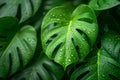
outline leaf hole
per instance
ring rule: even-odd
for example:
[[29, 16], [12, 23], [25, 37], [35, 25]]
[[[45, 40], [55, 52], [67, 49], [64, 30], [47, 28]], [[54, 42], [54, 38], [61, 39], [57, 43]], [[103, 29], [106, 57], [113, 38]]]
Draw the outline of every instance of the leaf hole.
[[54, 80], [54, 77], [56, 76], [53, 76], [57, 74], [55, 74], [49, 69], [50, 67], [48, 64], [44, 63], [42, 64], [44, 68], [45, 68], [49, 75], [51, 75], [51, 79], [49, 80]]
[[57, 27], [58, 23], [54, 22], [54, 23], [48, 25], [49, 29], [50, 30], [56, 27]]
[[12, 65], [13, 61], [12, 60], [12, 56], [10, 52], [9, 55], [9, 69], [8, 74], [9, 76], [12, 70]]
[[29, 50], [32, 50], [31, 46], [24, 38], [23, 41], [25, 43]]
[[81, 30], [80, 29], [76, 29], [76, 31], [80, 33], [81, 35], [86, 41], [89, 45], [90, 46], [91, 46], [91, 42], [89, 41], [91, 41], [89, 37], [88, 37], [86, 33], [85, 33]]
[[99, 8], [100, 6], [100, 1], [97, 1], [97, 4]]
[[76, 46], [76, 44], [73, 38], [71, 39], [74, 46]]
[[53, 35], [47, 40], [46, 45], [47, 45], [56, 37], [57, 37], [58, 34], [57, 33]]
[[62, 44], [63, 43], [61, 43], [57, 45], [53, 52], [52, 57], [53, 58], [54, 58], [60, 48]]
[[[80, 49], [78, 45], [76, 44], [74, 39], [73, 38], [71, 39], [73, 44], [75, 47], [77, 53], [80, 54]], [[78, 54], [79, 58], [81, 57], [79, 56]]]
[[73, 68], [75, 67], [71, 68], [69, 72], [69, 76], [71, 76], [75, 69]]
[[19, 3], [18, 7], [16, 16], [20, 21], [21, 17], [21, 5]]
[[40, 74], [38, 73], [40, 72], [36, 72], [37, 75], [40, 80], [43, 80]]
[[0, 5], [0, 9], [7, 4], [5, 3], [1, 4]]
[[22, 59], [23, 61], [22, 57], [22, 53], [19, 47], [16, 47], [19, 59], [20, 67], [21, 70], [23, 67], [23, 62]]
[[[75, 48], [78, 54], [80, 54], [80, 49], [78, 45], [76, 46], [75, 47]], [[80, 55], [79, 58], [80, 60]]]
[[93, 23], [93, 20], [89, 18], [81, 18], [77, 20], [82, 21], [83, 21], [87, 22], [91, 24]]
[[29, 0], [31, 7], [32, 12], [34, 13], [34, 6], [32, 0]]
[[109, 77], [113, 80], [120, 80], [118, 78], [111, 74], [109, 74]]
[[91, 71], [87, 71], [83, 73], [75, 80], [80, 80]]

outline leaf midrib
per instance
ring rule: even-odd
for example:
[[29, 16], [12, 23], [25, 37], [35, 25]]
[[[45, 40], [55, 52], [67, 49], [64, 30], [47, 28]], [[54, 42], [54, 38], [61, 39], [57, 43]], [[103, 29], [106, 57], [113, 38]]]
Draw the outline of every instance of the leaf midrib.
[[4, 55], [6, 52], [10, 47], [15, 40], [16, 39], [18, 39], [19, 40], [17, 36], [18, 34], [17, 32], [13, 37], [12, 41], [11, 39], [10, 41], [4, 50], [5, 50], [1, 56], [0, 57], [1, 59], [2, 55]]
[[[65, 51], [67, 54], [67, 50], [69, 45], [68, 39], [69, 41], [69, 33], [71, 30], [72, 20], [70, 20], [67, 31], [66, 36], [66, 44]], [[64, 67], [66, 68], [67, 64], [66, 66], [66, 62]], [[66, 60], [65, 59], [65, 61], [66, 61]]]
[[97, 56], [98, 56], [97, 59], [97, 67], [98, 69], [97, 68], [98, 74], [97, 72], [98, 76], [98, 80], [100, 80], [100, 51], [99, 49]]

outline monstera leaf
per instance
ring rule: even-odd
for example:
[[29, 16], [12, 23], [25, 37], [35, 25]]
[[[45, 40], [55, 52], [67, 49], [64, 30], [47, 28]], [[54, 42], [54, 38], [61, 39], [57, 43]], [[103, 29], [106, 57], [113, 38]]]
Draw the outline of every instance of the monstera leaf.
[[25, 21], [26, 20], [32, 16], [34, 14], [35, 14], [39, 7], [41, 2], [41, 0], [13, 0], [15, 1], [11, 0], [0, 0], [0, 17], [9, 16], [14, 16], [19, 15], [19, 16], [21, 20], [21, 22]]
[[17, 18], [9, 17], [3, 17], [5, 18], [0, 18], [0, 77], [7, 77], [5, 76], [11, 75], [13, 74], [21, 68], [25, 67], [25, 65], [29, 62], [33, 55], [36, 47], [36, 43], [37, 41], [36, 36], [36, 32], [34, 28], [30, 26], [25, 26], [19, 30], [18, 22], [19, 21], [15, 19]]
[[73, 63], [80, 61], [78, 60], [82, 61], [90, 51], [96, 39], [98, 31], [98, 28], [96, 18], [94, 13], [93, 10], [86, 5], [80, 5], [73, 11], [74, 10], [63, 6], [52, 8], [54, 9], [50, 10], [44, 18], [43, 22], [42, 23], [41, 34], [42, 43], [44, 51], [49, 58], [54, 59], [54, 61], [60, 64], [64, 67], [64, 69], [69, 65]]
[[118, 0], [92, 0], [89, 2], [89, 6], [90, 6], [95, 10], [103, 10], [111, 8], [115, 6], [120, 5], [120, 1]]
[[38, 57], [38, 59], [32, 64], [33, 65], [29, 67], [24, 70], [20, 73], [13, 77], [12, 80], [61, 80], [62, 77], [64, 73], [62, 66], [61, 68], [60, 65], [56, 64], [50, 60], [49, 60], [47, 56], [42, 54], [42, 55]]
[[102, 46], [100, 50], [98, 50], [97, 54], [98, 55], [91, 58], [87, 61], [90, 61], [86, 64], [82, 66], [81, 66], [76, 70], [73, 73], [71, 77], [71, 80], [120, 80], [120, 35], [116, 34], [118, 33], [111, 32], [107, 32], [109, 33], [106, 33], [102, 39]]

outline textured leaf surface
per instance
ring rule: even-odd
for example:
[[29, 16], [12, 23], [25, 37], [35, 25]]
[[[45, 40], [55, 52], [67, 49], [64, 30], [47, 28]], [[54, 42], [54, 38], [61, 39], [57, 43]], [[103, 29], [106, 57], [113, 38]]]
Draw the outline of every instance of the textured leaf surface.
[[89, 52], [95, 41], [97, 36], [98, 28], [95, 15], [92, 9], [90, 8], [86, 5], [79, 5], [73, 12], [73, 10], [66, 7], [61, 6], [59, 7], [54, 8], [48, 12], [48, 13], [45, 17], [42, 24], [41, 36], [43, 48], [48, 57], [54, 59], [55, 61], [56, 62], [60, 64], [65, 68], [69, 65], [73, 63], [80, 61], [78, 60], [82, 61], [86, 56]]
[[20, 73], [13, 77], [12, 80], [61, 80], [62, 77], [64, 73], [63, 68], [53, 62], [49, 59], [48, 58], [48, 57], [44, 55], [40, 55], [42, 56], [39, 56], [37, 60], [34, 60], [36, 61], [32, 64], [33, 65], [29, 67], [24, 70]]
[[71, 77], [71, 80], [120, 80], [120, 35], [116, 33], [112, 32], [109, 32], [105, 34], [102, 39], [102, 46], [100, 50], [98, 51], [97, 56], [95, 56], [89, 59], [87, 64], [84, 65], [79, 67], [79, 68], [74, 71]]
[[89, 6], [90, 6], [95, 10], [103, 10], [111, 8], [115, 6], [120, 5], [120, 1], [118, 0], [92, 0], [89, 2]]
[[35, 14], [39, 7], [41, 2], [41, 0], [13, 0], [15, 1], [11, 0], [0, 0], [0, 17], [9, 16], [14, 16], [19, 15], [20, 18], [21, 16], [21, 22], [25, 21], [26, 20], [32, 16], [34, 14]]
[[5, 77], [14, 73], [20, 69], [18, 68], [23, 68], [30, 60], [32, 57], [34, 53], [37, 41], [36, 36], [36, 32], [34, 28], [30, 26], [25, 26], [21, 29], [19, 31], [18, 22], [15, 18], [9, 17], [5, 17], [7, 18], [0, 18], [0, 77]]

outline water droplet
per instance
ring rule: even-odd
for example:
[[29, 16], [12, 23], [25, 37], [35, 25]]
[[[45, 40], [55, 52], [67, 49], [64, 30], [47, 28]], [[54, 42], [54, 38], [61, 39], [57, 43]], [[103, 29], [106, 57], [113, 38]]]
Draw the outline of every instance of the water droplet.
[[51, 15], [54, 17], [55, 17], [55, 15]]
[[68, 59], [69, 62], [71, 62], [71, 59]]
[[87, 31], [85, 30], [87, 29], [83, 28], [84, 31]]
[[89, 34], [90, 34], [89, 30], [88, 33]]
[[58, 55], [61, 57], [63, 55]]
[[64, 50], [60, 49], [61, 52]]

